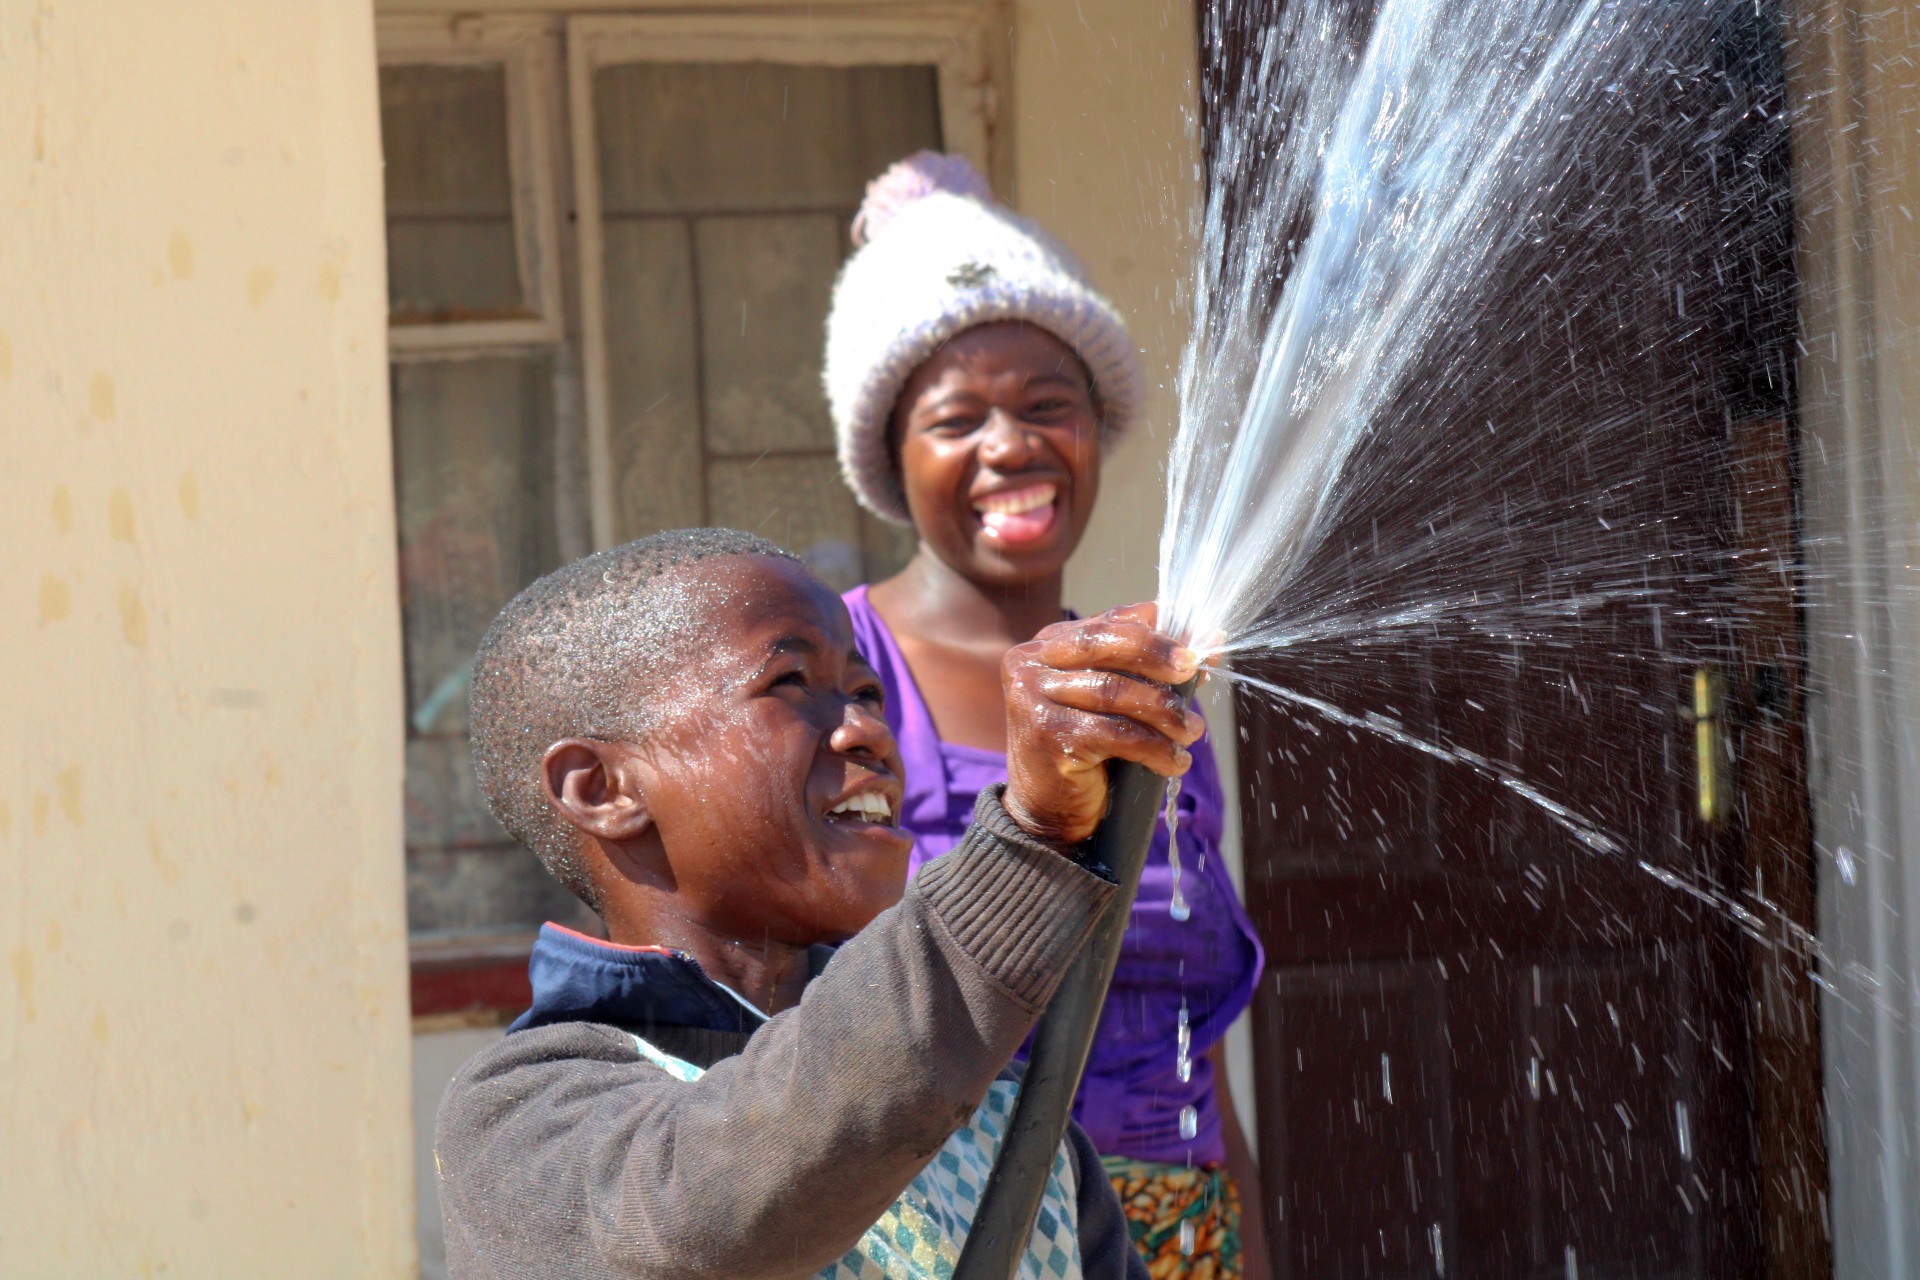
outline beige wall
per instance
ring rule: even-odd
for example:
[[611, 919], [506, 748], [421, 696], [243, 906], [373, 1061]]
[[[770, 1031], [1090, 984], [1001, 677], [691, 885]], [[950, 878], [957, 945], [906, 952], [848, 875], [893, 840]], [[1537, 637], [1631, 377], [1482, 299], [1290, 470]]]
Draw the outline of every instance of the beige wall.
[[177, 0], [167, 5], [25, 0], [0, 6], [0, 591], [0, 1093], [0, 1274], [11, 1276], [392, 1276], [411, 1270], [404, 933], [400, 873], [400, 684], [383, 343], [383, 251], [370, 5], [349, 0]]

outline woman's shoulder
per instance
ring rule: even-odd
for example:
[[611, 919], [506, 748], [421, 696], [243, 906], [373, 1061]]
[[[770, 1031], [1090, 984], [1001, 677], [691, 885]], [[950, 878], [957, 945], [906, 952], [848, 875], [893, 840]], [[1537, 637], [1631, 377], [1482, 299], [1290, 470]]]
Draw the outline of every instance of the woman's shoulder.
[[890, 631], [870, 600], [868, 584], [861, 584], [843, 593], [841, 598], [847, 609], [853, 627], [856, 643], [869, 662], [879, 666], [896, 647]]
[[899, 734], [908, 718], [917, 721], [920, 717], [909, 714], [909, 705], [918, 706], [919, 700], [918, 689], [890, 629], [869, 598], [867, 585], [863, 584], [843, 593], [842, 599], [848, 610], [856, 647], [880, 677], [886, 693], [889, 722]]

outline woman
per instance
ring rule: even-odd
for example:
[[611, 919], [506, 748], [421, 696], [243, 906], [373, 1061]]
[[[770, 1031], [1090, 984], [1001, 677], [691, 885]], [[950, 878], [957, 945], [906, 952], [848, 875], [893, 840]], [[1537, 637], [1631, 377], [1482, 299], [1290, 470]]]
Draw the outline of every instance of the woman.
[[[994, 202], [984, 182], [961, 158], [921, 152], [875, 180], [853, 228], [857, 250], [837, 282], [828, 327], [826, 374], [844, 474], [863, 505], [886, 519], [914, 525], [919, 548], [900, 574], [847, 594], [858, 641], [880, 674], [909, 778], [902, 822], [915, 835], [914, 869], [952, 847], [969, 822], [977, 792], [1006, 778], [1000, 668], [1005, 651], [1063, 617], [1063, 568], [1084, 532], [1097, 495], [1102, 452], [1138, 414], [1143, 388], [1135, 351], [1117, 312], [1091, 289], [1065, 250]], [[1172, 910], [1175, 877], [1164, 823], [1159, 827], [1074, 1114], [1102, 1152], [1155, 1280], [1268, 1275], [1257, 1215], [1240, 1216], [1240, 1202], [1259, 1203], [1257, 1175], [1232, 1109], [1218, 1041], [1250, 1000], [1262, 951], [1219, 857], [1224, 803], [1212, 752], [1203, 739], [1179, 799], [1180, 888], [1191, 913], [1177, 921]]]

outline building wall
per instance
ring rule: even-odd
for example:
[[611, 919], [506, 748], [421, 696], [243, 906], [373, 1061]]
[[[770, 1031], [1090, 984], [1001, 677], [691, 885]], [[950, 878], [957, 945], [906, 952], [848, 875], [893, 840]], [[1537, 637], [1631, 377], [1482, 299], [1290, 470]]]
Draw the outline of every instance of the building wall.
[[0, 1273], [12, 1276], [225, 1275], [400, 1276], [412, 1271], [406, 965], [400, 875], [401, 696], [385, 378], [381, 184], [370, 5], [364, 0], [177, 0], [165, 5], [43, 0], [0, 6], [0, 593], [0, 1144]]
[[1920, 102], [1910, 11], [1832, 0], [1800, 4], [1791, 51], [1794, 97], [1806, 105], [1796, 124], [1796, 203], [1801, 215], [1801, 285], [1805, 331], [1801, 372], [1805, 529], [1810, 576], [1811, 748], [1822, 958], [1832, 1233], [1837, 1280], [1892, 1280], [1920, 1269], [1920, 978], [1920, 660], [1920, 543], [1920, 232], [1909, 211], [1920, 204], [1920, 154], [1911, 125]]

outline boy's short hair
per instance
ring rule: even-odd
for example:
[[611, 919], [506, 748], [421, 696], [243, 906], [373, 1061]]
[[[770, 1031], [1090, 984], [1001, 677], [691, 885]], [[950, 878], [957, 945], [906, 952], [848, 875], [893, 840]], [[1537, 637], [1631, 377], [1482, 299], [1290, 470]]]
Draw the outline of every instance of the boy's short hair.
[[721, 556], [771, 556], [803, 563], [765, 538], [728, 528], [695, 528], [661, 533], [587, 556], [540, 578], [515, 596], [494, 620], [477, 649], [469, 705], [470, 733], [475, 774], [491, 810], [512, 837], [532, 851], [559, 881], [597, 911], [597, 897], [577, 850], [577, 834], [554, 813], [540, 780], [543, 757], [552, 743], [568, 737], [637, 740], [646, 730], [649, 691], [685, 665], [688, 641], [697, 635], [686, 581], [669, 572]]

